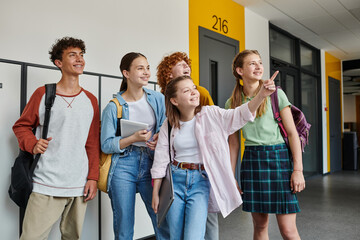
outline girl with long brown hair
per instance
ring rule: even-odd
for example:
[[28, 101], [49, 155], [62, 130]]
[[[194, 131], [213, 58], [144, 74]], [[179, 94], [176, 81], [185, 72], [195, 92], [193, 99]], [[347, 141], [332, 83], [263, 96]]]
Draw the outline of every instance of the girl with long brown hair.
[[120, 64], [120, 70], [123, 76], [123, 80], [120, 89], [116, 96], [122, 108], [122, 119], [144, 123], [148, 125], [148, 129], [140, 130], [129, 136], [117, 136], [117, 108], [114, 102], [109, 102], [102, 114], [101, 135], [101, 148], [104, 153], [112, 154], [112, 161], [108, 178], [107, 187], [113, 212], [113, 227], [116, 240], [129, 239], [133, 239], [134, 231], [135, 205], [136, 193], [139, 193], [145, 205], [152, 222], [156, 239], [168, 239], [168, 235], [166, 229], [161, 229], [157, 227], [156, 220], [156, 216], [151, 206], [152, 194], [152, 190], [150, 169], [152, 165], [157, 136], [161, 126], [165, 118], [165, 111], [164, 96], [160, 93], [146, 88], [151, 75], [149, 63], [143, 54], [134, 52], [130, 52], [123, 57]]

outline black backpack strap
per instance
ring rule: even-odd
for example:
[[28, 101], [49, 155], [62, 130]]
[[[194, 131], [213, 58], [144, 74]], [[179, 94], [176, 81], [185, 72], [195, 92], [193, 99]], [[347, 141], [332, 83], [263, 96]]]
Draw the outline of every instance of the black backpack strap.
[[46, 90], [45, 95], [45, 116], [43, 128], [42, 137], [44, 139], [48, 138], [47, 137], [49, 123], [51, 112], [51, 108], [53, 105], [55, 100], [56, 94], [56, 84], [46, 84], [45, 87]]
[[171, 127], [170, 123], [168, 119], [168, 136], [169, 150], [169, 159], [171, 163], [171, 153], [170, 138], [171, 133], [172, 125]]
[[[42, 139], [46, 139], [47, 137], [49, 123], [51, 112], [51, 107], [53, 106], [56, 95], [56, 83], [52, 84], [45, 84], [45, 117], [44, 122], [42, 135]], [[31, 178], [37, 164], [41, 154], [37, 154], [30, 168], [30, 170], [29, 174], [32, 175], [30, 176]]]

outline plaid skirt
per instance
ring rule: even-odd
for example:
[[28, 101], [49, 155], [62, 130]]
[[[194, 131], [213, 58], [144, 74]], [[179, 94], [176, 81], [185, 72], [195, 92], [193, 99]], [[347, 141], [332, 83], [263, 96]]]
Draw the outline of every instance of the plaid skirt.
[[296, 195], [291, 192], [290, 185], [290, 180], [292, 172], [292, 162], [289, 157], [288, 147], [284, 144], [278, 144], [280, 145], [264, 146], [246, 146], [241, 166], [241, 188], [243, 192], [243, 210], [249, 212], [285, 214], [300, 212], [298, 201]]

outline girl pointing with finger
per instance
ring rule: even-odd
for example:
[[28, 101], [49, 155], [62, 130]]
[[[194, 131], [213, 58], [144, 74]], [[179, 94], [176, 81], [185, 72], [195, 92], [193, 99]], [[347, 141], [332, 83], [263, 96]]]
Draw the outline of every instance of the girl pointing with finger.
[[[241, 167], [241, 187], [240, 192], [243, 198], [243, 210], [252, 214], [254, 229], [254, 239], [268, 239], [268, 213], [276, 214], [280, 231], [284, 239], [300, 239], [296, 225], [296, 213], [300, 211], [299, 205], [295, 193], [302, 191], [305, 187], [300, 140], [290, 110], [291, 105], [283, 91], [278, 89], [280, 115], [289, 138], [290, 150], [286, 145], [273, 115], [270, 98], [264, 99], [257, 111], [255, 121], [246, 125], [242, 129], [245, 140], [245, 149]], [[226, 104], [226, 108], [235, 108], [251, 100], [262, 87], [263, 66], [260, 55], [256, 50], [244, 50], [236, 55], [233, 61], [233, 73], [236, 78], [236, 84], [231, 97]], [[230, 153], [233, 171], [235, 171], [240, 146], [238, 132], [229, 137]], [[270, 78], [274, 81], [278, 71]], [[239, 84], [242, 79], [243, 85]], [[290, 156], [292, 155], [292, 162]]]

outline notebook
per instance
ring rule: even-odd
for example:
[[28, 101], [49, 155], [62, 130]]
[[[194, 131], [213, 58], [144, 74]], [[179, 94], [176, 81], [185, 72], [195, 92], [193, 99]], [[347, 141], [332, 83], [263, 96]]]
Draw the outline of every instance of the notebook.
[[132, 135], [136, 132], [141, 130], [145, 130], [148, 129], [148, 124], [143, 123], [129, 120], [123, 119], [120, 120], [121, 132], [121, 136], [123, 137], [127, 137]]

